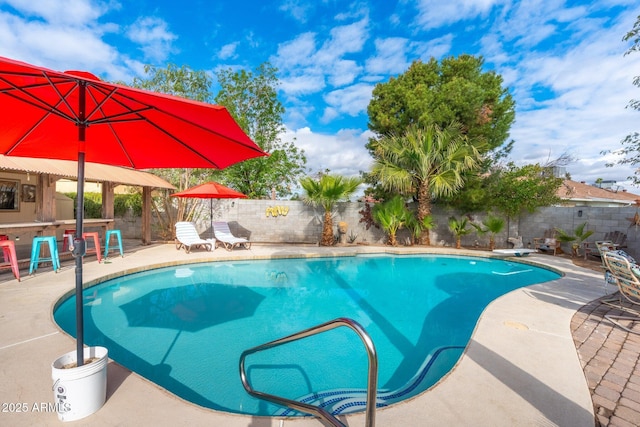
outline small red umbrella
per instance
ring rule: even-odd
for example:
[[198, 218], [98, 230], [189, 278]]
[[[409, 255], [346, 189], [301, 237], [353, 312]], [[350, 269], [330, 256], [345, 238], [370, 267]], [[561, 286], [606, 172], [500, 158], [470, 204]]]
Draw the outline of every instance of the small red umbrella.
[[224, 107], [104, 82], [91, 73], [80, 71], [60, 72], [14, 60], [0, 57], [0, 155], [72, 160], [78, 161], [78, 176], [76, 234], [73, 253], [76, 258], [76, 316], [77, 362], [79, 366], [83, 364], [83, 351], [82, 258], [85, 254], [85, 246], [83, 238], [84, 182], [85, 161], [143, 169], [150, 168], [224, 168], [235, 163], [255, 157], [266, 155], [243, 131]]
[[195, 186], [180, 192], [175, 193], [171, 195], [172, 197], [195, 198], [210, 199], [210, 211], [211, 229], [213, 235], [213, 221], [212, 217], [213, 207], [213, 199], [232, 198], [247, 198], [247, 196], [242, 193], [225, 186], [216, 182], [211, 181], [206, 183]]

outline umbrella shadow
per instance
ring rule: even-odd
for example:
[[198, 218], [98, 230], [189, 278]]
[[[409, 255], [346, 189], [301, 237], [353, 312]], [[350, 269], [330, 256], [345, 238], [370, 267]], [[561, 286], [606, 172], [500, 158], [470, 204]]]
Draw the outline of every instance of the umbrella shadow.
[[127, 318], [130, 327], [153, 327], [183, 330], [192, 332], [230, 321], [252, 316], [255, 311], [264, 298], [264, 296], [246, 287], [238, 287], [220, 284], [199, 283], [182, 286], [154, 290], [138, 298], [120, 306]]

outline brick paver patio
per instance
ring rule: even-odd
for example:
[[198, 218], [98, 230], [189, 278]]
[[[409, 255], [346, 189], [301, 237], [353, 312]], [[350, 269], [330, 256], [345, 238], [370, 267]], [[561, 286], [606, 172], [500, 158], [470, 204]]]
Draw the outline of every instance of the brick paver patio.
[[[601, 301], [615, 298], [615, 304], [619, 303], [616, 294], [592, 302], [579, 310], [572, 319], [571, 326], [573, 337], [585, 374], [593, 400], [596, 426], [636, 427], [640, 425], [640, 336], [626, 331], [605, 318], [606, 314], [621, 315], [630, 315]], [[627, 322], [628, 327], [640, 334], [640, 323]], [[632, 304], [625, 302], [623, 306], [631, 308]]]

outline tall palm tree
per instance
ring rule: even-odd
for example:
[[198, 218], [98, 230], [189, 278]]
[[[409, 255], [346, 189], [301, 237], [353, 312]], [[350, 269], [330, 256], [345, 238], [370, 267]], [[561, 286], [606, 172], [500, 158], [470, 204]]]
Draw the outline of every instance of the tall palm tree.
[[[481, 156], [476, 146], [469, 143], [459, 124], [452, 124], [442, 129], [435, 125], [424, 127], [412, 125], [401, 135], [386, 136], [376, 142], [376, 158], [370, 174], [379, 179], [385, 189], [414, 197], [417, 201], [417, 219], [420, 223], [431, 214], [432, 197], [452, 195], [464, 185], [464, 172], [474, 169], [478, 166]], [[420, 239], [421, 244], [430, 245], [429, 231], [425, 228]]]
[[324, 210], [324, 218], [322, 236], [320, 244], [323, 246], [330, 246], [334, 244], [334, 238], [332, 218], [332, 212], [336, 203], [342, 200], [346, 200], [355, 192], [362, 181], [358, 178], [349, 178], [337, 175], [323, 175], [317, 180], [307, 176], [300, 180], [300, 184], [307, 194], [304, 199], [305, 203], [315, 206], [321, 206]]

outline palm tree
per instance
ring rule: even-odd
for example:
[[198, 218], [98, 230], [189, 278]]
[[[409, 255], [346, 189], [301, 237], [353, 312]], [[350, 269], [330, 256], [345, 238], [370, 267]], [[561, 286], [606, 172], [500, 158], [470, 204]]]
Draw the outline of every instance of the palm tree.
[[320, 244], [323, 246], [330, 246], [334, 244], [334, 237], [332, 219], [332, 212], [335, 205], [338, 201], [347, 200], [357, 189], [361, 182], [360, 178], [348, 178], [337, 175], [323, 175], [317, 180], [307, 176], [301, 179], [300, 183], [306, 194], [304, 199], [305, 203], [315, 206], [321, 206], [324, 210], [324, 218], [322, 236]]
[[448, 221], [449, 229], [454, 235], [456, 242], [456, 249], [461, 249], [461, 237], [468, 234], [473, 231], [467, 227], [468, 223], [466, 216], [459, 220], [454, 217], [450, 217]]
[[[379, 179], [385, 189], [414, 197], [417, 201], [417, 219], [419, 223], [431, 214], [431, 203], [433, 197], [452, 195], [462, 187], [464, 183], [464, 173], [477, 167], [481, 157], [476, 147], [469, 143], [459, 124], [452, 124], [442, 129], [435, 124], [424, 128], [412, 124], [403, 135], [385, 136], [376, 142], [376, 159], [372, 168], [371, 175]], [[429, 230], [425, 228], [420, 239], [421, 244], [430, 245]]]
[[428, 215], [424, 217], [422, 221], [418, 221], [416, 215], [412, 212], [407, 221], [405, 225], [411, 232], [412, 238], [412, 244], [416, 244], [419, 240], [424, 230], [430, 230], [434, 228], [435, 224], [432, 215]]
[[373, 218], [388, 234], [388, 244], [392, 246], [397, 246], [396, 234], [398, 229], [405, 225], [406, 223], [412, 215], [405, 206], [403, 199], [397, 195], [391, 199], [383, 203], [376, 204], [374, 207], [372, 212]]
[[489, 232], [489, 250], [493, 251], [495, 248], [495, 237], [497, 233], [501, 232], [505, 224], [505, 220], [501, 218], [492, 215], [488, 215], [482, 222], [483, 228], [480, 224], [470, 223], [477, 230], [478, 234], [483, 235]]
[[570, 234], [562, 229], [556, 227], [555, 229], [558, 234], [557, 239], [562, 242], [568, 243], [572, 243], [572, 256], [579, 256], [578, 250], [583, 241], [592, 235], [595, 232], [591, 230], [585, 230], [586, 225], [587, 227], [587, 222], [584, 222], [576, 227], [573, 231], [573, 234]]

